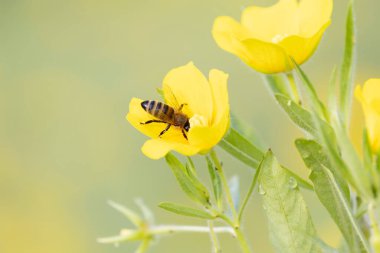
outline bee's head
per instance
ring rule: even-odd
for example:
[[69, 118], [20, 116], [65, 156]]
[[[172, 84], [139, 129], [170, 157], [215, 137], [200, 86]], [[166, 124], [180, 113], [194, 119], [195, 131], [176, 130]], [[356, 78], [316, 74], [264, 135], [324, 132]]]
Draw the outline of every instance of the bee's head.
[[184, 125], [184, 127], [183, 127], [186, 132], [188, 132], [190, 128], [190, 124], [188, 119]]

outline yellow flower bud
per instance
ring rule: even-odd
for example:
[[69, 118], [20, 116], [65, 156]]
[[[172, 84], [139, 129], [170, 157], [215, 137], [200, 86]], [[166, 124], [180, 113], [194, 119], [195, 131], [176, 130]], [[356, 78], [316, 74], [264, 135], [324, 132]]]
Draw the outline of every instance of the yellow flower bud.
[[[175, 125], [167, 119], [163, 120], [162, 111], [155, 116], [142, 107], [143, 100], [135, 98], [132, 99], [129, 106], [129, 112], [126, 117], [129, 122], [138, 130], [152, 139], [146, 141], [142, 148], [142, 152], [147, 156], [153, 159], [159, 159], [166, 155], [169, 151], [174, 150], [184, 155], [189, 156], [199, 153], [205, 153], [219, 142], [225, 134], [228, 129], [230, 120], [229, 109], [229, 102], [227, 88], [227, 83], [228, 75], [221, 71], [214, 69], [210, 71], [208, 81], [198, 68], [196, 68], [192, 62], [185, 65], [174, 69], [169, 72], [164, 79], [162, 88], [165, 104], [172, 108], [178, 112], [182, 104], [181, 112], [188, 118], [189, 128], [185, 128]], [[159, 120], [164, 122], [159, 123], [155, 122], [147, 124], [140, 124], [153, 120]], [[169, 124], [171, 124], [169, 130], [160, 136], [160, 134]]]
[[219, 17], [215, 20], [212, 32], [214, 39], [221, 48], [231, 53], [236, 55], [247, 64], [256, 70], [267, 74], [288, 71], [292, 69], [293, 65], [290, 60], [289, 56], [293, 58], [299, 65], [305, 62], [315, 51], [324, 32], [329, 25], [333, 4], [333, 0], [279, 0], [278, 4], [268, 7], [262, 7], [252, 6], [247, 8], [243, 11], [240, 24], [231, 17], [223, 16]]
[[375, 153], [379, 152], [380, 144], [380, 79], [368, 79], [363, 86], [364, 87], [357, 86], [355, 92], [355, 96], [361, 103], [365, 118], [366, 125], [371, 146], [373, 152]]

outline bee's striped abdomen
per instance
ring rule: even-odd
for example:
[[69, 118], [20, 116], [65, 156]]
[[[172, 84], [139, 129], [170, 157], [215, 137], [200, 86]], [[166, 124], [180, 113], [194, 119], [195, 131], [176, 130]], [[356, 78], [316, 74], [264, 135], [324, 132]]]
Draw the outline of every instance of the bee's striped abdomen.
[[174, 109], [167, 105], [161, 102], [153, 100], [146, 100], [141, 103], [142, 108], [147, 112], [157, 118], [164, 120], [171, 120], [173, 116], [174, 112]]

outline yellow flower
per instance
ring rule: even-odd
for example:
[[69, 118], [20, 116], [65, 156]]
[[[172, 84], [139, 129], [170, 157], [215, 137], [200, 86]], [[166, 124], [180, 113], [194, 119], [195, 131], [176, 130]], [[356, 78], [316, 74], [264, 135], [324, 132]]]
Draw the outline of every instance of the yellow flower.
[[325, 30], [329, 26], [333, 3], [333, 0], [279, 0], [278, 4], [268, 7], [262, 7], [252, 6], [245, 9], [242, 14], [241, 23], [237, 22], [233, 18], [226, 16], [219, 17], [215, 20], [212, 31], [213, 36], [219, 47], [237, 56], [248, 65], [260, 72], [267, 73], [267, 74], [288, 71], [292, 69], [293, 65], [290, 60], [289, 55], [300, 65], [304, 62], [314, 53]]
[[126, 117], [129, 122], [137, 129], [144, 134], [152, 138], [146, 141], [142, 148], [142, 152], [147, 156], [153, 159], [158, 159], [166, 155], [169, 151], [174, 150], [184, 155], [189, 156], [199, 153], [205, 153], [219, 142], [226, 132], [229, 126], [230, 119], [229, 112], [229, 104], [227, 88], [227, 83], [228, 75], [221, 71], [213, 69], [209, 72], [209, 81], [191, 62], [186, 65], [176, 68], [170, 71], [163, 80], [163, 94], [166, 104], [178, 111], [180, 106], [183, 105], [182, 112], [188, 117], [190, 127], [187, 131], [177, 126], [171, 126], [169, 130], [159, 137], [160, 133], [166, 128], [167, 124], [161, 123], [140, 124], [152, 120], [160, 120], [143, 109], [142, 104], [143, 100], [136, 98], [132, 99], [129, 106], [129, 112]]
[[380, 144], [380, 79], [368, 79], [362, 88], [359, 86], [356, 87], [355, 94], [356, 98], [360, 101], [363, 109], [367, 129], [371, 146], [374, 153], [380, 152]]

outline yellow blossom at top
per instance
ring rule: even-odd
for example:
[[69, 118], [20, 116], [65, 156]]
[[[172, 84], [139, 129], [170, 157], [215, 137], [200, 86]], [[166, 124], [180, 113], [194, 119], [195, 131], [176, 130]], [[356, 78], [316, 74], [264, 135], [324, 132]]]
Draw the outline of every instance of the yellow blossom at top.
[[[210, 70], [208, 80], [195, 65], [191, 62], [186, 65], [174, 69], [169, 72], [164, 79], [162, 89], [165, 101], [162, 101], [181, 116], [186, 115], [188, 125], [184, 127], [172, 125], [168, 127], [174, 118], [173, 114], [169, 115], [171, 120], [162, 115], [164, 104], [157, 108], [158, 101], [149, 102], [134, 97], [129, 104], [129, 112], [126, 117], [129, 122], [138, 130], [151, 138], [145, 142], [142, 148], [142, 152], [147, 156], [153, 159], [158, 159], [166, 155], [169, 151], [174, 150], [184, 155], [189, 156], [199, 153], [205, 153], [218, 143], [225, 134], [228, 129], [230, 120], [227, 86], [228, 75], [221, 71], [214, 69]], [[151, 105], [150, 113], [144, 107]], [[170, 128], [160, 136], [160, 135], [166, 127]], [[153, 116], [152, 111], [157, 111], [157, 115]], [[150, 123], [152, 120], [163, 121], [165, 122], [154, 122]], [[166, 114], [171, 110], [167, 109]]]
[[371, 146], [374, 153], [378, 153], [380, 148], [380, 79], [368, 79], [363, 86], [364, 87], [357, 86], [355, 92], [355, 96], [360, 102], [362, 106], [365, 118], [366, 125]]
[[333, 0], [279, 0], [278, 4], [268, 7], [262, 7], [252, 6], [245, 9], [242, 14], [240, 23], [228, 16], [223, 16], [216, 18], [212, 31], [213, 36], [218, 45], [223, 49], [238, 56], [244, 62], [256, 70], [267, 74], [288, 71], [292, 69], [293, 65], [290, 60], [289, 56], [293, 58], [299, 65], [304, 62], [314, 53], [325, 30], [329, 25], [333, 4]]

